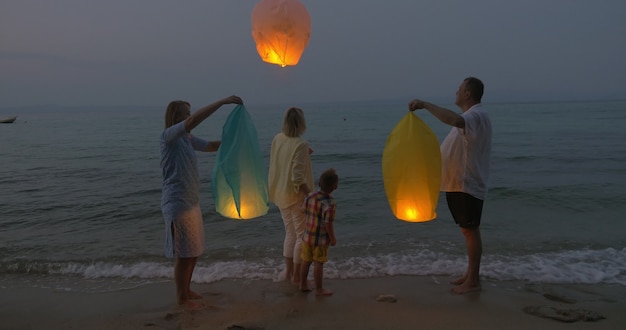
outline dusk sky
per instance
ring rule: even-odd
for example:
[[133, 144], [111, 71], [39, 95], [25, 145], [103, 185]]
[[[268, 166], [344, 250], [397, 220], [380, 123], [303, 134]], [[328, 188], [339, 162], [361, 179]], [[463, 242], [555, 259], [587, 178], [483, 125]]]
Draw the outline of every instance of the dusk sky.
[[477, 76], [486, 84], [484, 102], [551, 100], [626, 99], [626, 0], [528, 0], [524, 1], [478, 0], [301, 0], [310, 13], [312, 25], [310, 41], [298, 65], [284, 68], [262, 62], [252, 40], [250, 17], [257, 0], [205, 0], [201, 1], [143, 0], [127, 1], [63, 0], [2, 0], [0, 6], [0, 106], [56, 105], [164, 105], [174, 99], [185, 99], [198, 106], [232, 94], [240, 95], [247, 104], [388, 100], [409, 100], [415, 97], [454, 101], [454, 92], [464, 77]]

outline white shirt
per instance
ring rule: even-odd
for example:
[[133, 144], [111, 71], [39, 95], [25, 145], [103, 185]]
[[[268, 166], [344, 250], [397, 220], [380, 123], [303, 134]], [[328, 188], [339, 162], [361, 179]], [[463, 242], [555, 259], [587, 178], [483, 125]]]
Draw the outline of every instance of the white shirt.
[[488, 189], [487, 185], [490, 171], [490, 166], [492, 135], [492, 128], [488, 113], [480, 103], [473, 106], [462, 114], [465, 121], [465, 129], [453, 127], [441, 145], [442, 165], [442, 174], [441, 191], [450, 192], [464, 192], [484, 201], [486, 197]]

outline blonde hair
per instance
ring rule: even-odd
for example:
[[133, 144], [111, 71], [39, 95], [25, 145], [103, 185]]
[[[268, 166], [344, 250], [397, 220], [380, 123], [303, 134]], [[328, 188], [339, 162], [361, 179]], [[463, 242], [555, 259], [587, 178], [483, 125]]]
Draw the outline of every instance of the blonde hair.
[[177, 119], [180, 112], [186, 110], [190, 108], [190, 103], [186, 101], [178, 100], [169, 103], [165, 114], [165, 129], [173, 125], [178, 123]]
[[282, 129], [282, 133], [289, 137], [299, 137], [305, 132], [306, 128], [306, 124], [304, 116], [302, 109], [294, 107], [290, 107], [286, 112], [284, 116], [283, 124]]

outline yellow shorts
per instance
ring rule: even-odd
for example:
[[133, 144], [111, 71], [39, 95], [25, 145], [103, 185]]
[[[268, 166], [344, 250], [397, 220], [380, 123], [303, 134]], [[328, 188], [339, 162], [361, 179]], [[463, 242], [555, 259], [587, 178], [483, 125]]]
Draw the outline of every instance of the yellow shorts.
[[301, 250], [301, 257], [302, 261], [307, 262], [316, 261], [314, 262], [324, 263], [328, 261], [328, 246], [313, 246], [303, 242]]

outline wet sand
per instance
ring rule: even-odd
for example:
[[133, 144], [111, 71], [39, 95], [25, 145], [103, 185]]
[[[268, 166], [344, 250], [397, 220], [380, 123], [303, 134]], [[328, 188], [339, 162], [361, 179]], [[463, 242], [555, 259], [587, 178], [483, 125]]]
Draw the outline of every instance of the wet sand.
[[481, 292], [462, 295], [450, 294], [450, 278], [434, 276], [390, 276], [378, 278], [326, 280], [325, 287], [335, 293], [329, 297], [317, 297], [312, 293], [302, 293], [289, 283], [264, 280], [224, 280], [209, 284], [192, 284], [195, 291], [202, 294], [203, 309], [191, 311], [174, 305], [174, 284], [170, 282], [151, 284], [128, 290], [105, 293], [82, 293], [33, 288], [0, 288], [0, 317], [2, 329], [272, 329], [531, 329], [620, 329], [626, 327], [626, 287], [617, 285], [569, 285], [535, 284], [519, 282], [492, 282], [483, 280]]

